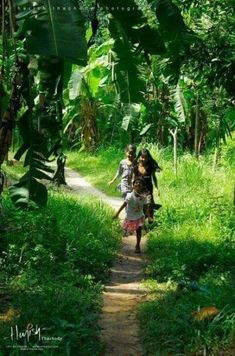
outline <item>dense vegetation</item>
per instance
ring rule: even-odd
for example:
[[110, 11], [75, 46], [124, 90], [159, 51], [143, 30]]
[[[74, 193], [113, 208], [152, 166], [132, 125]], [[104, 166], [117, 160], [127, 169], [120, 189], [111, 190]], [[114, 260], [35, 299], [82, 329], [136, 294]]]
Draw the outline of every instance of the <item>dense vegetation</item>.
[[[204, 157], [198, 162], [187, 154], [180, 158], [179, 173], [177, 178], [173, 177], [166, 164], [166, 172], [162, 172], [162, 191], [164, 207], [160, 212], [158, 218], [159, 226], [149, 234], [148, 244], [149, 264], [147, 268], [147, 275], [151, 279], [148, 283], [153, 294], [151, 300], [141, 307], [139, 316], [141, 321], [142, 334], [147, 354], [151, 354], [151, 350], [158, 350], [155, 355], [184, 354], [214, 355], [226, 353], [231, 356], [234, 352], [234, 318], [235, 306], [233, 297], [235, 284], [234, 275], [234, 266], [235, 250], [234, 246], [235, 230], [235, 221], [233, 197], [234, 163], [231, 167], [226, 157], [232, 159], [227, 148], [220, 166], [213, 170], [209, 157]], [[200, 317], [199, 310], [207, 307], [215, 307], [220, 311], [216, 317]], [[234, 154], [234, 141], [230, 148]]]
[[[214, 355], [227, 352], [231, 356], [234, 352], [234, 317], [235, 313], [234, 294], [235, 223], [233, 186], [235, 170], [234, 160], [235, 150], [235, 143], [233, 138], [227, 145], [222, 147], [220, 165], [213, 169], [213, 155], [206, 155], [198, 160], [187, 153], [180, 156], [177, 176], [173, 173], [172, 150], [166, 149], [159, 149], [155, 146], [149, 146], [153, 154], [163, 169], [159, 176], [160, 198], [156, 196], [156, 201], [161, 201], [163, 207], [155, 216], [156, 221], [148, 235], [148, 250], [149, 262], [146, 268], [146, 284], [150, 291], [150, 298], [148, 302], [141, 305], [139, 312], [142, 339], [145, 349], [146, 355], [201, 355], [205, 354]], [[69, 164], [80, 171], [103, 191], [117, 195], [114, 188], [112, 193], [106, 183], [112, 175], [111, 168], [114, 168], [122, 157], [122, 153], [113, 147], [108, 149], [101, 149], [97, 154], [73, 153], [69, 156]], [[199, 321], [192, 314], [206, 307], [216, 307], [220, 313], [214, 318], [203, 318]]]
[[14, 158], [19, 159], [26, 151], [25, 162], [27, 171], [18, 184], [11, 190], [16, 204], [25, 205], [31, 200], [42, 206], [47, 202], [47, 190], [37, 179], [50, 179], [51, 170], [46, 163], [52, 155], [63, 159], [63, 145], [92, 151], [105, 142], [124, 145], [129, 142], [157, 141], [163, 146], [175, 145], [175, 157], [177, 146], [195, 152], [196, 156], [208, 149], [214, 149], [216, 162], [219, 157], [221, 142], [226, 140], [234, 128], [234, 36], [234, 12], [233, 1], [183, 1], [159, 0], [155, 1], [121, 0], [115, 2], [103, 0], [79, 2], [75, 0], [51, 1], [41, 0], [35, 3], [29, 0], [4, 0], [1, 9], [2, 34], [0, 46], [0, 64], [1, 68], [0, 87], [1, 112], [0, 155], [2, 164], [12, 140], [12, 128], [18, 124], [13, 141], [20, 147]]
[[[77, 202], [48, 191], [44, 180], [63, 182], [63, 165], [66, 151], [68, 164], [83, 174], [102, 190], [112, 195], [119, 195], [113, 188], [107, 187], [106, 183], [113, 175], [127, 143], [148, 146], [163, 168], [159, 181], [163, 207], [157, 216], [157, 222], [148, 236], [149, 264], [146, 271], [149, 278], [148, 284], [152, 291], [152, 300], [142, 306], [139, 315], [142, 327], [141, 332], [147, 355], [156, 350], [156, 354], [214, 354], [227, 351], [233, 354], [232, 345], [234, 341], [234, 207], [235, 203], [234, 160], [235, 77], [234, 0], [182, 0], [37, 0], [1, 0], [0, 11], [0, 216], [4, 221], [0, 226], [0, 255], [2, 266], [2, 286], [10, 289], [4, 294], [11, 299], [3, 303], [2, 338], [6, 336], [7, 323], [16, 318], [22, 327], [31, 318], [39, 324], [47, 317], [52, 332], [66, 337], [66, 343], [58, 350], [62, 354], [73, 352], [76, 343], [83, 354], [102, 350], [97, 340], [97, 314], [99, 307], [100, 282], [107, 275], [117, 243], [116, 231], [111, 222], [110, 214], [105, 208], [82, 201]], [[192, 315], [199, 307], [217, 306], [219, 313], [215, 318], [197, 322]], [[6, 194], [2, 195], [4, 180], [3, 170], [23, 177]], [[8, 151], [11, 146], [16, 160], [24, 159], [24, 167], [4, 167], [3, 162], [11, 159]], [[50, 166], [51, 160], [57, 158], [57, 173]], [[20, 313], [20, 306], [27, 306], [25, 314]], [[69, 313], [63, 314], [69, 299]], [[20, 223], [24, 226], [19, 237], [18, 230]], [[10, 201], [22, 209], [17, 211]], [[68, 216], [72, 226], [67, 226]], [[100, 235], [96, 233], [98, 224]], [[7, 309], [12, 302], [12, 310]]]
[[48, 206], [37, 211], [20, 211], [13, 207], [7, 195], [3, 196], [4, 210], [4, 224], [0, 226], [1, 243], [1, 354], [15, 354], [14, 347], [24, 346], [24, 338], [17, 340], [15, 330], [13, 340], [11, 340], [10, 327], [18, 326], [19, 331], [25, 332], [26, 326], [30, 323], [41, 328], [41, 336], [56, 338], [52, 341], [40, 341], [37, 336], [31, 336], [27, 344], [28, 352], [31, 346], [35, 348], [42, 346], [41, 353], [47, 355], [86, 355], [90, 354], [97, 355], [101, 354], [102, 346], [98, 340], [99, 330], [97, 322], [101, 304], [100, 293], [102, 289], [102, 284], [106, 280], [119, 243], [118, 229], [112, 224], [110, 210], [93, 199], [82, 199], [76, 200], [68, 196], [51, 191]]

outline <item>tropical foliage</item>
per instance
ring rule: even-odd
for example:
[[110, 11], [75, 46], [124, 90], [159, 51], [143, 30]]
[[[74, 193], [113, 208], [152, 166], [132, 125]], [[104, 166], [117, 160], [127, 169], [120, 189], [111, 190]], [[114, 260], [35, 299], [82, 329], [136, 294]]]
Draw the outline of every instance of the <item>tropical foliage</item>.
[[[155, 222], [150, 226], [146, 223], [145, 228], [148, 232], [147, 237], [147, 265], [145, 271], [145, 283], [149, 290], [149, 297], [146, 302], [140, 303], [139, 316], [140, 333], [144, 348], [143, 354], [150, 355], [173, 355], [180, 354], [184, 355], [193, 354], [202, 355], [233, 354], [234, 338], [234, 317], [235, 305], [233, 295], [234, 286], [235, 224], [233, 189], [235, 169], [234, 157], [235, 149], [235, 139], [228, 139], [227, 145], [222, 145], [219, 165], [214, 170], [213, 163], [213, 154], [205, 154], [198, 159], [187, 152], [182, 152], [179, 156], [177, 177], [172, 171], [172, 150], [151, 145], [146, 146], [164, 169], [158, 176], [160, 195], [155, 194], [155, 202], [161, 202], [163, 207], [155, 215]], [[85, 152], [77, 152], [69, 153], [68, 164], [79, 171], [98, 188], [110, 195], [119, 195], [116, 190], [107, 186], [107, 181], [112, 178], [118, 164], [124, 153], [113, 146], [99, 149], [96, 155]], [[200, 312], [207, 310], [214, 310], [217, 309], [217, 315], [201, 316]]]
[[[101, 284], [108, 275], [118, 244], [117, 230], [108, 210], [93, 200], [76, 202], [64, 195], [56, 195], [46, 182], [64, 184], [64, 166], [66, 161], [102, 190], [114, 196], [119, 194], [105, 183], [112, 177], [128, 143], [149, 147], [154, 157], [162, 163], [163, 171], [159, 179], [163, 207], [157, 216], [159, 220], [149, 228], [148, 250], [149, 262], [146, 272], [148, 286], [152, 291], [152, 301], [143, 304], [139, 312], [142, 338], [146, 354], [227, 354], [234, 354], [234, 220], [235, 198], [234, 165], [235, 93], [235, 16], [234, 0], [82, 0], [2, 0], [0, 6], [0, 216], [0, 251], [2, 303], [0, 319], [1, 325], [2, 353], [8, 352], [9, 326], [14, 320], [23, 328], [31, 318], [39, 325], [44, 323], [49, 334], [64, 337], [63, 341], [56, 350], [56, 355], [84, 354], [102, 354], [102, 346], [98, 340], [97, 314], [100, 309]], [[4, 195], [5, 171], [11, 172], [21, 172], [19, 180]], [[219, 308], [216, 318], [201, 320], [199, 308]], [[174, 154], [174, 171], [172, 165], [172, 150]], [[50, 164], [56, 160], [57, 168]]]
[[[177, 128], [178, 146], [193, 150], [197, 156], [208, 147], [216, 148], [218, 157], [221, 140], [225, 141], [233, 129], [234, 109], [233, 105], [234, 91], [234, 41], [233, 34], [234, 21], [232, 1], [228, 0], [222, 4], [193, 1], [173, 2], [169, 0], [148, 1], [120, 0], [115, 2], [103, 0], [79, 2], [73, 0], [59, 1], [42, 0], [35, 2], [28, 0], [4, 0], [1, 9], [2, 35], [1, 56], [1, 163], [6, 155], [12, 140], [12, 128], [18, 125], [22, 144], [16, 156], [17, 160], [27, 149], [31, 153], [27, 155], [38, 159], [27, 159], [25, 165], [29, 167], [29, 172], [12, 190], [19, 204], [32, 200], [39, 204], [46, 204], [46, 191], [38, 183], [39, 176], [50, 179], [46, 174], [48, 169], [45, 164], [51, 155], [57, 156], [62, 153], [61, 139], [71, 147], [80, 147], [91, 151], [108, 140], [126, 142], [147, 139], [167, 146], [172, 140], [171, 132]], [[38, 198], [43, 189], [43, 198], [40, 202]]]
[[[109, 270], [117, 248], [119, 244], [118, 227], [112, 224], [111, 211], [94, 199], [75, 199], [70, 196], [51, 191], [49, 204], [44, 208], [32, 211], [18, 210], [12, 203], [8, 195], [4, 195], [3, 199], [4, 207], [4, 223], [0, 227], [1, 273], [0, 277], [1, 287], [1, 307], [0, 314], [1, 334], [0, 354], [14, 355], [16, 348], [24, 348], [26, 341], [28, 350], [35, 348], [41, 349], [43, 353], [48, 354], [49, 349], [51, 355], [74, 355], [78, 352], [83, 355], [88, 354], [101, 355], [102, 346], [98, 338], [99, 331], [97, 321], [101, 305], [101, 285], [109, 275]], [[30, 337], [28, 341], [24, 338], [16, 339], [15, 324], [19, 331], [25, 331], [29, 323], [39, 327], [46, 340], [35, 335]], [[10, 336], [11, 326], [14, 330], [14, 338]]]

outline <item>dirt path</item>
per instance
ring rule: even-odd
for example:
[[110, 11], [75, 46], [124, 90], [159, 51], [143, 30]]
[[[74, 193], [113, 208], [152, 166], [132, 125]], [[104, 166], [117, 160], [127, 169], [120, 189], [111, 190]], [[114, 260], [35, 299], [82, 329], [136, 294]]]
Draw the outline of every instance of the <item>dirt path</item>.
[[[143, 355], [138, 335], [138, 323], [136, 319], [136, 307], [138, 303], [146, 298], [147, 293], [141, 283], [144, 277], [143, 272], [143, 267], [145, 263], [145, 247], [146, 239], [142, 238], [141, 244], [142, 250], [142, 254], [137, 256], [134, 252], [135, 240], [135, 236], [124, 237], [121, 249], [112, 269], [111, 278], [109, 284], [105, 286], [103, 297], [103, 306], [100, 320], [101, 334], [101, 338], [106, 347], [105, 356], [139, 356]], [[122, 198], [115, 198], [106, 196], [105, 194], [93, 187], [78, 174], [70, 169], [66, 169], [66, 179], [67, 183], [73, 190], [79, 194], [90, 194], [98, 197], [111, 206], [116, 210], [121, 206]]]

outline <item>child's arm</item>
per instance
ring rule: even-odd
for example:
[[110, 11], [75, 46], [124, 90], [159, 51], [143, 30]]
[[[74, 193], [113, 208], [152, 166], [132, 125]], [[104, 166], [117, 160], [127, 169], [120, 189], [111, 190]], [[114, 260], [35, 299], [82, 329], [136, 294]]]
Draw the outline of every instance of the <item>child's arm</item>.
[[113, 179], [108, 182], [109, 187], [118, 177], [119, 175], [119, 172], [117, 172]]
[[153, 219], [150, 214], [150, 207], [151, 206], [147, 205], [146, 214], [147, 212], [147, 219], [149, 224], [153, 222]]
[[118, 217], [120, 213], [127, 205], [127, 204], [128, 203], [124, 202], [119, 209], [115, 214], [113, 217], [114, 219]]
[[120, 163], [117, 171], [115, 175], [112, 180], [111, 179], [108, 183], [109, 186], [114, 183], [115, 180], [120, 176], [121, 176], [122, 172], [120, 171], [122, 170], [121, 163]]

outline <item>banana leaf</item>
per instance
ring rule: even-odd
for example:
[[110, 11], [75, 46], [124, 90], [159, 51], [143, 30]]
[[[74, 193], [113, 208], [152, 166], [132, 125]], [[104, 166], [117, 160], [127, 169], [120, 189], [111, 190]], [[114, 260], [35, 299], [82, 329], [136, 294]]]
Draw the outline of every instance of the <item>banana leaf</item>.
[[129, 40], [134, 44], [139, 43], [141, 49], [150, 54], [161, 54], [165, 52], [165, 47], [160, 33], [157, 28], [153, 28], [149, 26], [147, 18], [141, 9], [139, 8], [134, 0], [97, 0], [102, 8], [106, 11], [110, 13], [113, 17], [123, 28]]
[[15, 205], [18, 207], [29, 208], [32, 204], [32, 202], [39, 206], [46, 206], [47, 201], [48, 197], [48, 193], [46, 187], [35, 179], [33, 177], [30, 181], [25, 179], [25, 175], [17, 184], [13, 185], [10, 189], [11, 198]]
[[25, 162], [24, 166], [29, 166], [30, 168], [28, 172], [14, 185], [10, 189], [10, 195], [12, 200], [15, 205], [19, 207], [26, 208], [30, 206], [32, 202], [39, 206], [45, 206], [47, 202], [48, 196], [47, 189], [42, 183], [37, 180], [43, 179], [50, 180], [53, 178], [44, 172], [53, 173], [53, 170], [45, 164], [46, 158], [39, 152], [34, 151], [32, 148], [29, 148], [26, 153]]
[[87, 60], [87, 44], [85, 38], [85, 32], [84, 19], [76, 1], [74, 0], [39, 0], [35, 2], [31, 0], [25, 1], [23, 6], [21, 0], [16, 0], [15, 2], [18, 12], [17, 17], [18, 23], [21, 29], [18, 35], [26, 37], [25, 48], [31, 54], [36, 54], [44, 56], [55, 56], [72, 63], [76, 63], [81, 65], [85, 65]]

